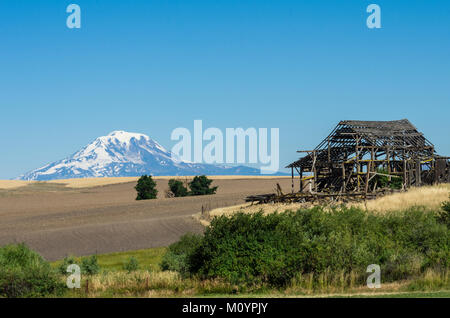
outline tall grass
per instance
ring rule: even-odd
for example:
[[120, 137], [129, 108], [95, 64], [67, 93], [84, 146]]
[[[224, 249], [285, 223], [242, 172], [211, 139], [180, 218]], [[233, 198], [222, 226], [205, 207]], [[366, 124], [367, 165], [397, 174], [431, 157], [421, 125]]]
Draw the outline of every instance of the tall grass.
[[412, 188], [406, 192], [395, 193], [362, 203], [356, 204], [357, 207], [365, 208], [370, 211], [381, 213], [384, 213], [394, 211], [406, 210], [415, 207], [421, 207], [426, 210], [438, 210], [444, 201], [448, 200], [450, 192], [450, 184], [440, 184], [440, 185], [417, 187]]
[[[450, 192], [450, 184], [441, 184], [437, 185], [420, 187], [413, 187], [406, 192], [394, 193], [369, 201], [358, 203], [348, 203], [347, 206], [352, 208], [352, 206], [364, 209], [377, 213], [383, 213], [395, 211], [407, 210], [416, 207], [420, 207], [425, 210], [437, 210], [444, 201], [448, 200]], [[312, 203], [282, 203], [252, 204], [244, 204], [213, 209], [209, 212], [210, 218], [221, 216], [231, 216], [238, 212], [246, 213], [250, 214], [257, 213], [261, 211], [265, 214], [277, 212], [282, 212], [287, 210], [296, 211], [296, 210], [311, 207]], [[194, 216], [204, 225], [207, 226], [210, 224], [210, 220], [203, 219], [199, 213]]]
[[[310, 273], [296, 275], [285, 288], [275, 288], [266, 284], [248, 285], [243, 284], [237, 285], [218, 279], [183, 278], [176, 272], [167, 271], [163, 272], [155, 272], [139, 270], [135, 272], [119, 271], [103, 272], [99, 274], [83, 278], [81, 289], [66, 290], [65, 297], [180, 297], [213, 296], [239, 297], [254, 296], [280, 297], [349, 294], [365, 294], [437, 291], [450, 290], [449, 272], [429, 269], [423, 273], [407, 279], [394, 282], [385, 282], [382, 275], [381, 289], [369, 289], [366, 285], [367, 274], [354, 271], [347, 273], [343, 271], [334, 272], [329, 270], [319, 274]], [[88, 280], [88, 290], [85, 289]], [[65, 276], [60, 278], [65, 281]]]
[[99, 274], [83, 278], [81, 289], [67, 290], [66, 296], [71, 297], [144, 297], [150, 296], [167, 297], [179, 297], [196, 295], [221, 294], [232, 294], [236, 292], [236, 286], [220, 280], [203, 280], [186, 278], [182, 278], [179, 273], [171, 271], [158, 272], [139, 270], [134, 272], [122, 271], [104, 271]]
[[409, 282], [406, 289], [410, 291], [423, 291], [446, 290], [450, 290], [450, 271], [448, 268], [444, 270], [439, 270], [427, 269], [424, 274]]

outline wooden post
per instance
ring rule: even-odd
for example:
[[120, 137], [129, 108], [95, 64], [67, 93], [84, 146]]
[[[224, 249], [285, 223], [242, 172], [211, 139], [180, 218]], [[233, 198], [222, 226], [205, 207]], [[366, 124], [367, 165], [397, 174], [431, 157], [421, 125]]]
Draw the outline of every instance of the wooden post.
[[357, 191], [359, 194], [360, 190], [360, 172], [361, 168], [360, 164], [360, 160], [359, 155], [360, 157], [359, 148], [359, 138], [357, 138], [356, 143], [356, 156], [357, 174]]
[[416, 186], [421, 186], [421, 163], [420, 159], [417, 159], [416, 164]]
[[343, 184], [342, 188], [343, 186], [343, 191], [341, 192], [346, 193], [346, 180], [345, 165], [345, 160], [342, 164], [342, 176]]
[[407, 162], [408, 178], [408, 188], [410, 188], [412, 184], [412, 177], [411, 166], [411, 162], [409, 161]]
[[432, 184], [434, 185], [439, 183], [439, 173], [438, 168], [439, 166], [436, 159], [435, 158], [432, 162], [432, 168], [434, 171], [434, 175], [433, 179], [434, 179]]
[[316, 193], [318, 189], [317, 181], [317, 177], [316, 160], [316, 152], [314, 149], [313, 154], [313, 165], [314, 181], [314, 187]]
[[375, 148], [371, 147], [371, 158], [366, 167], [365, 187], [365, 194], [366, 196], [369, 190], [369, 184], [370, 174], [372, 170], [372, 166], [374, 158], [374, 149]]
[[89, 292], [89, 279], [87, 279], [85, 287], [85, 293], [88, 294]]
[[303, 192], [303, 170], [304, 169], [300, 168], [299, 177], [300, 175], [300, 192]]
[[[386, 149], [387, 163], [387, 170], [389, 175], [391, 174], [391, 170], [390, 157], [390, 152], [389, 148]], [[389, 177], [388, 180], [391, 181], [391, 177]]]
[[291, 188], [291, 193], [294, 193], [294, 169], [295, 168], [291, 167], [291, 186], [292, 190]]
[[365, 183], [365, 193], [367, 196], [369, 184], [370, 173], [371, 167], [372, 162], [370, 161], [367, 166], [366, 178]]
[[403, 189], [406, 190], [407, 186], [407, 170], [406, 155], [405, 150], [402, 151], [403, 159]]

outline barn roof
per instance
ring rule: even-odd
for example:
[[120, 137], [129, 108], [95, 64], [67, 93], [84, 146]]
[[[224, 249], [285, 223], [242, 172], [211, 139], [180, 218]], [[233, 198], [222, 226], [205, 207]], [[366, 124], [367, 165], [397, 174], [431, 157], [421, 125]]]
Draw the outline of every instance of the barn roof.
[[[314, 149], [317, 161], [328, 161], [329, 156], [334, 161], [338, 162], [346, 159], [346, 154], [354, 152], [356, 145], [366, 146], [387, 147], [393, 150], [407, 150], [415, 152], [419, 158], [433, 155], [434, 151], [434, 147], [432, 143], [427, 140], [421, 132], [406, 119], [392, 121], [369, 121], [347, 120], [341, 121], [327, 137]], [[293, 167], [310, 166], [313, 159], [312, 150], [308, 155], [294, 162], [287, 166], [289, 168]]]

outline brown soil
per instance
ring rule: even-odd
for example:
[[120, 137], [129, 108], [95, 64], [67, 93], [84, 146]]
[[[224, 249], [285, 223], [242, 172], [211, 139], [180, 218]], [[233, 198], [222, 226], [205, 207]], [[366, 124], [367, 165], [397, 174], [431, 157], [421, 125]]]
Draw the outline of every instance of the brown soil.
[[182, 235], [188, 232], [202, 232], [203, 226], [191, 216], [201, 211], [203, 205], [210, 209], [244, 203], [244, 199], [247, 195], [273, 192], [277, 181], [285, 191], [290, 190], [290, 178], [270, 179], [253, 179], [215, 180], [213, 185], [220, 186], [216, 195], [179, 198], [164, 198], [167, 182], [158, 181], [159, 198], [155, 200], [135, 201], [134, 182], [79, 189], [67, 188], [64, 184], [46, 183], [35, 183], [15, 189], [0, 190], [0, 244], [24, 242], [50, 260], [55, 260], [71, 254], [78, 256], [139, 249], [166, 246], [175, 241]]

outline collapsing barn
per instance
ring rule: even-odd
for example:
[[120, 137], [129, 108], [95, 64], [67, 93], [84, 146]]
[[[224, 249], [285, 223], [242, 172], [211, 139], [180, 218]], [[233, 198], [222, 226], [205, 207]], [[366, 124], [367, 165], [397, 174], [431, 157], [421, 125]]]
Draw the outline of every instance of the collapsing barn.
[[[411, 186], [444, 182], [450, 182], [450, 171], [449, 157], [443, 157], [436, 154], [434, 145], [425, 138], [407, 119], [393, 121], [341, 121], [331, 133], [313, 150], [302, 150], [297, 152], [306, 153], [305, 156], [287, 166], [287, 168], [291, 168], [292, 178], [292, 193], [296, 192], [295, 171], [299, 177], [299, 192], [351, 194], [364, 194], [373, 193], [384, 187], [391, 187], [395, 184], [397, 188], [406, 189]], [[305, 188], [305, 180], [310, 180], [310, 186]]]

